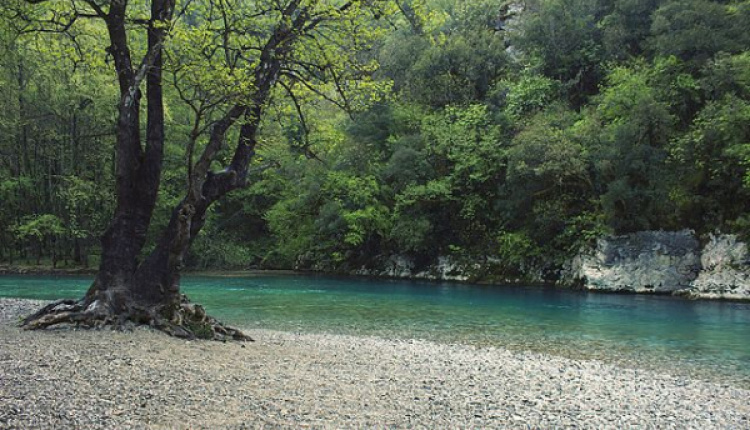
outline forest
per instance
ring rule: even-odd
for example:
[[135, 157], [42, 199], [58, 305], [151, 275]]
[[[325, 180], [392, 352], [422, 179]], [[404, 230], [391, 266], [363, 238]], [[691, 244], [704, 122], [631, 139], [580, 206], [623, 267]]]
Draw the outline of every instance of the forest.
[[[373, 266], [394, 255], [405, 255], [425, 265], [444, 255], [467, 261], [492, 258], [501, 274], [523, 274], [530, 266], [553, 269], [598, 236], [639, 231], [692, 229], [701, 234], [718, 231], [750, 236], [750, 1], [672, 0], [402, 0], [370, 3], [368, 12], [342, 18], [297, 51], [264, 102], [247, 182], [208, 207], [201, 233], [192, 239], [184, 264], [188, 269], [311, 269], [338, 273]], [[19, 0], [4, 0], [0, 16], [0, 261], [5, 264], [97, 268], [102, 258], [101, 238], [115, 210], [119, 155], [115, 149], [120, 91], [112, 65], [119, 52], [107, 43], [107, 27], [93, 17], [102, 1], [52, 0], [53, 7]], [[242, 96], [256, 90], [243, 78], [251, 39], [273, 27], [262, 6], [275, 1], [197, 0], [177, 5], [174, 21], [151, 27], [163, 33], [164, 156], [158, 195], [141, 255], [151, 253], [190, 183], [199, 155], [211, 146], [214, 126]], [[232, 160], [237, 131], [232, 129], [217, 143], [216, 156], [205, 168], [217, 171]], [[127, 22], [132, 50], [149, 57], [147, 39], [134, 30], [146, 24], [136, 14]], [[346, 14], [342, 2], [320, 0]], [[131, 0], [132, 7], [145, 9], [148, 2]]]

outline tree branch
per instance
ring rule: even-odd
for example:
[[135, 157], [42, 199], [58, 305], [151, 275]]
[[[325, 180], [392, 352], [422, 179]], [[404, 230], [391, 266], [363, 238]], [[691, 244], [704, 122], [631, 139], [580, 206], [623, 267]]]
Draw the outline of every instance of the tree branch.
[[209, 140], [201, 156], [192, 169], [192, 175], [190, 179], [191, 185], [188, 193], [199, 194], [191, 196], [198, 201], [201, 197], [203, 182], [209, 171], [211, 163], [220, 149], [225, 137], [227, 131], [236, 121], [240, 117], [246, 113], [248, 107], [237, 104], [232, 107], [223, 117], [212, 125]]
[[339, 101], [331, 97], [327, 94], [323, 92], [316, 88], [308, 82], [301, 76], [296, 73], [296, 71], [289, 69], [283, 69], [281, 74], [290, 78], [301, 84], [314, 93], [325, 100], [333, 104], [342, 110], [347, 111], [347, 106]]
[[162, 48], [163, 42], [158, 42], [150, 48], [146, 56], [142, 60], [125, 95], [121, 101], [122, 104], [127, 108], [131, 107], [135, 99], [136, 94], [140, 86], [147, 76], [149, 70], [153, 65]]
[[85, 0], [83, 1], [87, 4], [95, 11], [96, 15], [102, 18], [106, 18], [107, 14], [103, 10], [94, 0]]
[[279, 83], [286, 92], [292, 101], [301, 124], [303, 133], [303, 143], [299, 149], [302, 151], [306, 158], [310, 159], [314, 159], [323, 163], [324, 163], [311, 149], [311, 144], [309, 138], [310, 130], [307, 124], [306, 118], [303, 112], [302, 107], [292, 88], [281, 80]]

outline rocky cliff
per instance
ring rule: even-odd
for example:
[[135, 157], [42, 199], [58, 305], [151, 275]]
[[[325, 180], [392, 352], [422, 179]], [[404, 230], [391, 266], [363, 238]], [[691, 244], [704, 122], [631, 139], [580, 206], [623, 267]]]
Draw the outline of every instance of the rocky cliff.
[[392, 278], [442, 280], [446, 281], [524, 284], [556, 284], [561, 287], [578, 287], [589, 290], [683, 295], [694, 298], [750, 300], [750, 255], [747, 244], [732, 235], [711, 235], [702, 243], [690, 229], [676, 232], [658, 231], [646, 231], [625, 235], [600, 238], [591, 249], [583, 250], [559, 271], [551, 262], [535, 267], [520, 268], [521, 275], [503, 272], [503, 263], [492, 257], [466, 258], [440, 257], [432, 263], [419, 265], [411, 258], [400, 255], [391, 256], [367, 267], [345, 271], [349, 274]]
[[735, 235], [723, 235], [717, 236], [711, 235], [708, 242], [704, 248], [701, 257], [702, 269], [698, 276], [691, 284], [690, 288], [680, 292], [692, 297], [706, 298], [745, 299], [750, 300], [750, 257], [747, 244], [739, 241]]
[[619, 291], [677, 294], [700, 298], [750, 299], [750, 258], [746, 244], [737, 240], [737, 236], [729, 235], [710, 236], [708, 241], [703, 247], [692, 231], [684, 230], [678, 232], [648, 231], [599, 239], [593, 249], [582, 252], [564, 269], [559, 283], [565, 285], [578, 285], [590, 290]]
[[628, 235], [604, 238], [598, 240], [593, 250], [586, 250], [576, 257], [568, 268], [563, 271], [562, 284], [578, 284], [589, 290], [595, 290], [668, 293], [688, 288], [697, 277], [701, 267], [700, 254], [700, 244], [691, 231], [684, 230], [678, 232], [646, 231]]

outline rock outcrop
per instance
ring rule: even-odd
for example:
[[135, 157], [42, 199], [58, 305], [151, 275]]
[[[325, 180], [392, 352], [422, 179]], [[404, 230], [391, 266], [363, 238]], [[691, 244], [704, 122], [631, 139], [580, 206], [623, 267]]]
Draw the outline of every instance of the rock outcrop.
[[580, 253], [562, 272], [559, 285], [577, 285], [589, 290], [618, 291], [650, 293], [677, 294], [695, 298], [750, 299], [750, 256], [747, 244], [738, 240], [735, 235], [710, 235], [705, 246], [701, 247], [698, 239], [692, 231], [685, 230], [677, 232], [647, 231], [626, 235], [600, 238], [593, 249]]
[[398, 256], [392, 256], [385, 262], [383, 270], [378, 271], [376, 270], [369, 270], [364, 268], [360, 269], [359, 274], [362, 274], [370, 276], [378, 276], [394, 278], [411, 278], [414, 270], [415, 263], [406, 257], [397, 255]]
[[644, 231], [626, 235], [599, 238], [593, 248], [583, 251], [561, 269], [551, 262], [537, 266], [516, 268], [515, 273], [508, 273], [503, 262], [495, 257], [460, 258], [442, 255], [431, 262], [418, 263], [408, 256], [394, 255], [357, 270], [346, 270], [348, 274], [390, 278], [506, 284], [556, 284], [562, 287], [579, 287], [587, 290], [684, 295], [692, 298], [750, 300], [750, 254], [748, 245], [733, 235], [709, 235], [704, 246], [692, 230], [672, 231]]
[[352, 273], [358, 275], [396, 278], [453, 281], [465, 282], [471, 279], [470, 273], [479, 269], [479, 265], [470, 268], [450, 257], [438, 257], [437, 262], [419, 270], [416, 263], [406, 256], [396, 255], [387, 259], [380, 269], [372, 269], [362, 268]]
[[685, 230], [677, 232], [647, 231], [626, 235], [598, 239], [595, 248], [576, 257], [568, 269], [564, 271], [563, 284], [581, 284], [585, 289], [596, 290], [661, 293], [670, 293], [688, 288], [697, 277], [701, 267], [700, 254], [700, 245], [692, 231]]
[[690, 297], [703, 298], [742, 299], [750, 300], [750, 256], [747, 244], [738, 240], [735, 235], [711, 235], [702, 253], [701, 260], [702, 269], [699, 275], [691, 284], [690, 288], [680, 292]]

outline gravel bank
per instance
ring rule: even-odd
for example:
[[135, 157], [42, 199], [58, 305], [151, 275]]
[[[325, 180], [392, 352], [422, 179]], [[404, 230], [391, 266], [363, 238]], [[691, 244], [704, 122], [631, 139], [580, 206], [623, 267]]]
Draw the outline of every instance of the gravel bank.
[[143, 328], [130, 332], [52, 330], [44, 332], [24, 332], [14, 326], [17, 319], [43, 303], [24, 300], [0, 299], [0, 429], [62, 428], [107, 429], [218, 428], [526, 428], [750, 429], [750, 391], [729, 386], [683, 379], [643, 370], [622, 369], [595, 361], [576, 361], [537, 354], [417, 341], [388, 340], [331, 335], [313, 335], [249, 330], [258, 341], [252, 344], [185, 342]]

